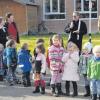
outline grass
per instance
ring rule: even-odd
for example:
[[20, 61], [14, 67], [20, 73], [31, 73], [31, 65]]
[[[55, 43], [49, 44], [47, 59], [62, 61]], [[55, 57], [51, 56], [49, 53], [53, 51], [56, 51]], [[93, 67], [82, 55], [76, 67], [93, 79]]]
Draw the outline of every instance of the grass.
[[[43, 35], [39, 36], [29, 36], [25, 35], [20, 37], [20, 41], [21, 43], [17, 45], [17, 47], [18, 51], [23, 43], [28, 43], [29, 47], [30, 51], [31, 49], [31, 53], [32, 53], [36, 45], [36, 40], [39, 38], [43, 38], [45, 42], [45, 48], [47, 49], [49, 45], [49, 41], [50, 35], [46, 36], [48, 35], [44, 36], [45, 35], [41, 36]], [[93, 45], [100, 45], [100, 35], [99, 34], [97, 35], [92, 35], [92, 41]], [[63, 35], [64, 45], [65, 46], [66, 46], [68, 38], [68, 35]], [[87, 35], [83, 37], [83, 44], [88, 41], [89, 37], [88, 35]]]

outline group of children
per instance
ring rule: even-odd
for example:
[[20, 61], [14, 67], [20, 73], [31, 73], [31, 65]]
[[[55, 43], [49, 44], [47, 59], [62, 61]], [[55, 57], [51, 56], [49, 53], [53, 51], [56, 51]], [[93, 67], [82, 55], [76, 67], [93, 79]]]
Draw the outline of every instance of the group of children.
[[78, 90], [77, 81], [79, 81], [80, 77], [80, 73], [83, 75], [85, 84], [86, 94], [83, 95], [86, 97], [91, 95], [92, 99], [93, 100], [97, 100], [97, 95], [99, 98], [99, 100], [100, 100], [100, 46], [96, 46], [93, 48], [89, 43], [85, 43], [83, 46], [83, 49], [80, 56], [80, 52], [77, 46], [77, 45], [70, 41], [71, 42], [68, 42], [66, 49], [64, 48], [62, 44], [63, 41], [60, 35], [54, 35], [50, 40], [50, 45], [47, 52], [47, 56], [45, 56], [44, 40], [43, 39], [39, 39], [37, 42], [36, 47], [34, 50], [33, 55], [32, 57], [28, 48], [28, 44], [26, 43], [23, 44], [21, 48], [17, 54], [16, 48], [16, 44], [14, 40], [10, 40], [6, 43], [6, 47], [4, 50], [3, 47], [0, 43], [0, 79], [3, 74], [1, 74], [2, 71], [3, 73], [3, 68], [5, 73], [6, 70], [6, 75], [4, 73], [4, 77], [5, 77], [10, 85], [14, 85], [14, 83], [18, 83], [18, 81], [15, 72], [16, 72], [16, 68], [19, 67], [22, 69], [22, 73], [23, 85], [26, 87], [31, 86], [30, 75], [31, 70], [33, 70], [34, 76], [34, 84], [35, 88], [33, 92], [33, 93], [37, 93], [41, 92], [41, 94], [45, 94], [45, 86], [46, 86], [44, 78], [46, 74], [46, 67], [48, 66], [50, 70], [51, 74], [51, 83], [50, 81], [52, 95], [57, 97], [60, 95], [64, 94], [62, 91], [61, 84], [62, 80], [65, 81], [65, 88], [66, 92], [65, 94], [66, 96], [70, 96], [70, 82], [72, 82], [73, 86], [73, 93], [72, 95], [73, 97], [78, 96]]

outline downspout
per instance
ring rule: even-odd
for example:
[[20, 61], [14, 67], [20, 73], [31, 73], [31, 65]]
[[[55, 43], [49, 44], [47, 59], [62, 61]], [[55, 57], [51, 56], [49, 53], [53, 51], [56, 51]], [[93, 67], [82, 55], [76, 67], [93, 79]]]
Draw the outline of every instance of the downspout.
[[27, 3], [25, 9], [26, 7], [26, 31], [28, 35], [28, 14]]

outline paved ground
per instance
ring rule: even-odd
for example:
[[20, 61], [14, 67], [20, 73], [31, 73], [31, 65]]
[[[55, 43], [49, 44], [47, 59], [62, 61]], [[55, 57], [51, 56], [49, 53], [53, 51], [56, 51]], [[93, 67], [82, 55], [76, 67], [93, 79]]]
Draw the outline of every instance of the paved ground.
[[[46, 90], [46, 94], [44, 95], [38, 94], [34, 94], [32, 93], [33, 89], [33, 87], [23, 87], [22, 85], [12, 86], [7, 86], [7, 84], [2, 82], [0, 82], [0, 100], [89, 100], [89, 98], [83, 98], [82, 95], [84, 91], [83, 85], [83, 81], [82, 80], [78, 83], [79, 91], [79, 96], [76, 98], [69, 97], [63, 96], [56, 98], [58, 97], [55, 97], [51, 96], [50, 91], [50, 87], [47, 87]], [[64, 90], [64, 83], [62, 84], [63, 88], [63, 92]], [[48, 83], [49, 78], [47, 77], [46, 81], [47, 80]], [[72, 89], [71, 92], [72, 94]]]

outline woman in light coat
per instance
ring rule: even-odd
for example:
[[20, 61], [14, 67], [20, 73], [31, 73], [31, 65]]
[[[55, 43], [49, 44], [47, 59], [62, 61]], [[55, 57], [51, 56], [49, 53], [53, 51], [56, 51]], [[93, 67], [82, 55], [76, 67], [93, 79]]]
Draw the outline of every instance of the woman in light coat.
[[77, 96], [78, 95], [77, 88], [77, 83], [75, 82], [79, 81], [78, 67], [79, 57], [79, 51], [77, 46], [75, 46], [77, 45], [72, 42], [69, 42], [67, 48], [67, 53], [64, 54], [62, 60], [64, 63], [64, 70], [62, 80], [66, 81], [65, 87], [66, 89], [66, 95], [69, 96], [70, 95], [69, 90], [70, 86], [70, 82], [72, 82], [73, 86], [73, 95], [71, 96]]

